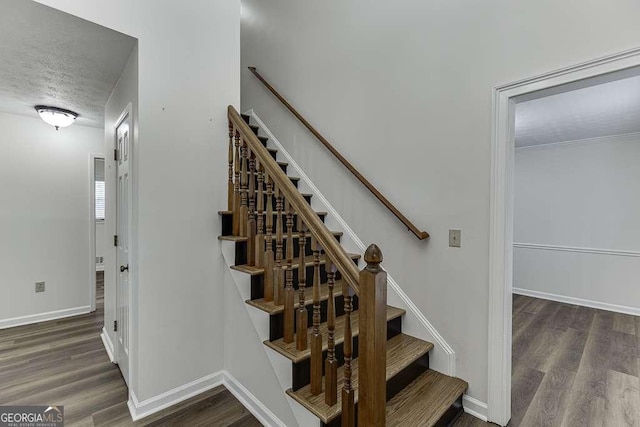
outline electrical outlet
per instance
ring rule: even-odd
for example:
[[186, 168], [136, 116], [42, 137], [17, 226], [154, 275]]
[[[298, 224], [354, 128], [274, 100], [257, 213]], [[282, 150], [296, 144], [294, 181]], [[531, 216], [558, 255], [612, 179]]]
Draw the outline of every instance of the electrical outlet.
[[42, 282], [36, 282], [35, 285], [35, 292], [38, 293], [45, 292], [45, 283], [44, 281]]
[[461, 230], [449, 230], [449, 246], [451, 247], [455, 247], [460, 248], [461, 246]]

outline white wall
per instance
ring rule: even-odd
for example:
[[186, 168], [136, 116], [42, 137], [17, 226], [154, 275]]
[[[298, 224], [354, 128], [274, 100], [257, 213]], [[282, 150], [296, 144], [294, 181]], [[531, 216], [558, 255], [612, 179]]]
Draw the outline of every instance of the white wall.
[[514, 288], [594, 301], [600, 303], [629, 307], [640, 312], [640, 289], [637, 285], [637, 279], [640, 275], [640, 198], [637, 193], [640, 183], [640, 134], [627, 135], [515, 149], [514, 235]]
[[[456, 351], [458, 375], [470, 382], [469, 395], [482, 401], [487, 401], [488, 271], [492, 87], [640, 45], [639, 3], [617, 0], [605, 3], [574, 0], [559, 2], [550, 0], [518, 2], [503, 0], [484, 2], [406, 0], [398, 2], [364, 0], [308, 2], [289, 0], [244, 0], [242, 28], [242, 108], [255, 110], [365, 243], [377, 242], [384, 251], [384, 266]], [[412, 221], [432, 234], [427, 242], [419, 242], [356, 181], [245, 69], [253, 65]], [[448, 229], [462, 229], [462, 249], [448, 248]]]
[[133, 391], [141, 401], [203, 377], [223, 368], [223, 263], [216, 238], [220, 229], [217, 211], [226, 207], [227, 120], [226, 107], [230, 104], [239, 105], [239, 65], [240, 0], [193, 0], [188, 2], [144, 0], [133, 2], [126, 0], [40, 0], [40, 2], [138, 38], [139, 96], [138, 113], [139, 129], [134, 156], [134, 168], [137, 172], [137, 217], [135, 221], [137, 246], [130, 272], [137, 283], [138, 348], [132, 362]]
[[[0, 299], [0, 327], [35, 320], [29, 316], [69, 309], [88, 312], [90, 308], [90, 270], [92, 263], [90, 252], [90, 188], [89, 153], [103, 153], [103, 130], [76, 125], [58, 131], [36, 118], [0, 113], [0, 144], [2, 151], [0, 159], [0, 286], [3, 295]], [[35, 294], [36, 281], [46, 281], [45, 292]]]

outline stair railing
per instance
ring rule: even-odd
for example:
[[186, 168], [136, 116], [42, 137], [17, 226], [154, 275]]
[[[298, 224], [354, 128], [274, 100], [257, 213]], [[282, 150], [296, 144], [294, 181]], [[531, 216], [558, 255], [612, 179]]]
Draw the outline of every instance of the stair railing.
[[[330, 407], [341, 403], [342, 427], [353, 427], [356, 423], [355, 399], [358, 393], [358, 423], [362, 426], [384, 426], [386, 398], [387, 276], [381, 267], [382, 253], [376, 245], [370, 245], [365, 254], [366, 267], [360, 271], [341, 245], [280, 167], [273, 156], [233, 106], [228, 107], [229, 129], [228, 208], [233, 214], [233, 235], [247, 238], [247, 265], [264, 270], [264, 299], [283, 307], [284, 326], [283, 339], [301, 352], [310, 347], [310, 389], [314, 397], [324, 393], [324, 402]], [[334, 285], [340, 278], [343, 285], [341, 290], [344, 298], [344, 321], [342, 382], [339, 377], [336, 347], [340, 338], [335, 336], [336, 318]], [[323, 264], [329, 290], [326, 341], [321, 331], [320, 286]], [[313, 272], [311, 295], [313, 304], [311, 333], [308, 337], [308, 315], [306, 307], [307, 268]], [[358, 380], [354, 378], [354, 327], [359, 327], [358, 352]], [[354, 294], [359, 296], [358, 323], [352, 317]], [[297, 269], [298, 290], [293, 289], [294, 273]], [[308, 261], [305, 253], [309, 243], [312, 255]], [[294, 258], [294, 239], [297, 239], [298, 255]], [[337, 393], [340, 381], [343, 391]], [[328, 355], [323, 361], [325, 349]]]
[[255, 67], [247, 67], [268, 90], [297, 118], [344, 166], [400, 221], [420, 240], [426, 239], [430, 236], [426, 231], [422, 231], [416, 226], [403, 214], [366, 178], [324, 137], [270, 84], [260, 75]]

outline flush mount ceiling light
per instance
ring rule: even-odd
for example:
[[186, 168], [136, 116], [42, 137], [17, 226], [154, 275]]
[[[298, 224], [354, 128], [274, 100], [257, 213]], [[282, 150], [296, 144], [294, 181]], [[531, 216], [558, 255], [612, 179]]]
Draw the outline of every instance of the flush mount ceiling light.
[[56, 107], [44, 106], [40, 105], [35, 107], [41, 119], [48, 124], [54, 126], [57, 130], [61, 127], [67, 127], [74, 123], [75, 120], [78, 116], [78, 114], [72, 111]]

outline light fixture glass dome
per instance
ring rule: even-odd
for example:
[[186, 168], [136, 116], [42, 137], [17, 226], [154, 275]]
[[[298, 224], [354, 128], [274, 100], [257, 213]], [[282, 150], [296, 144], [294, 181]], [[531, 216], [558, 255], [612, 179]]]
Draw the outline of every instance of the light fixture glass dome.
[[57, 129], [67, 127], [74, 123], [74, 122], [78, 116], [78, 114], [72, 111], [63, 109], [57, 107], [43, 106], [42, 105], [34, 107], [43, 121], [55, 127]]

